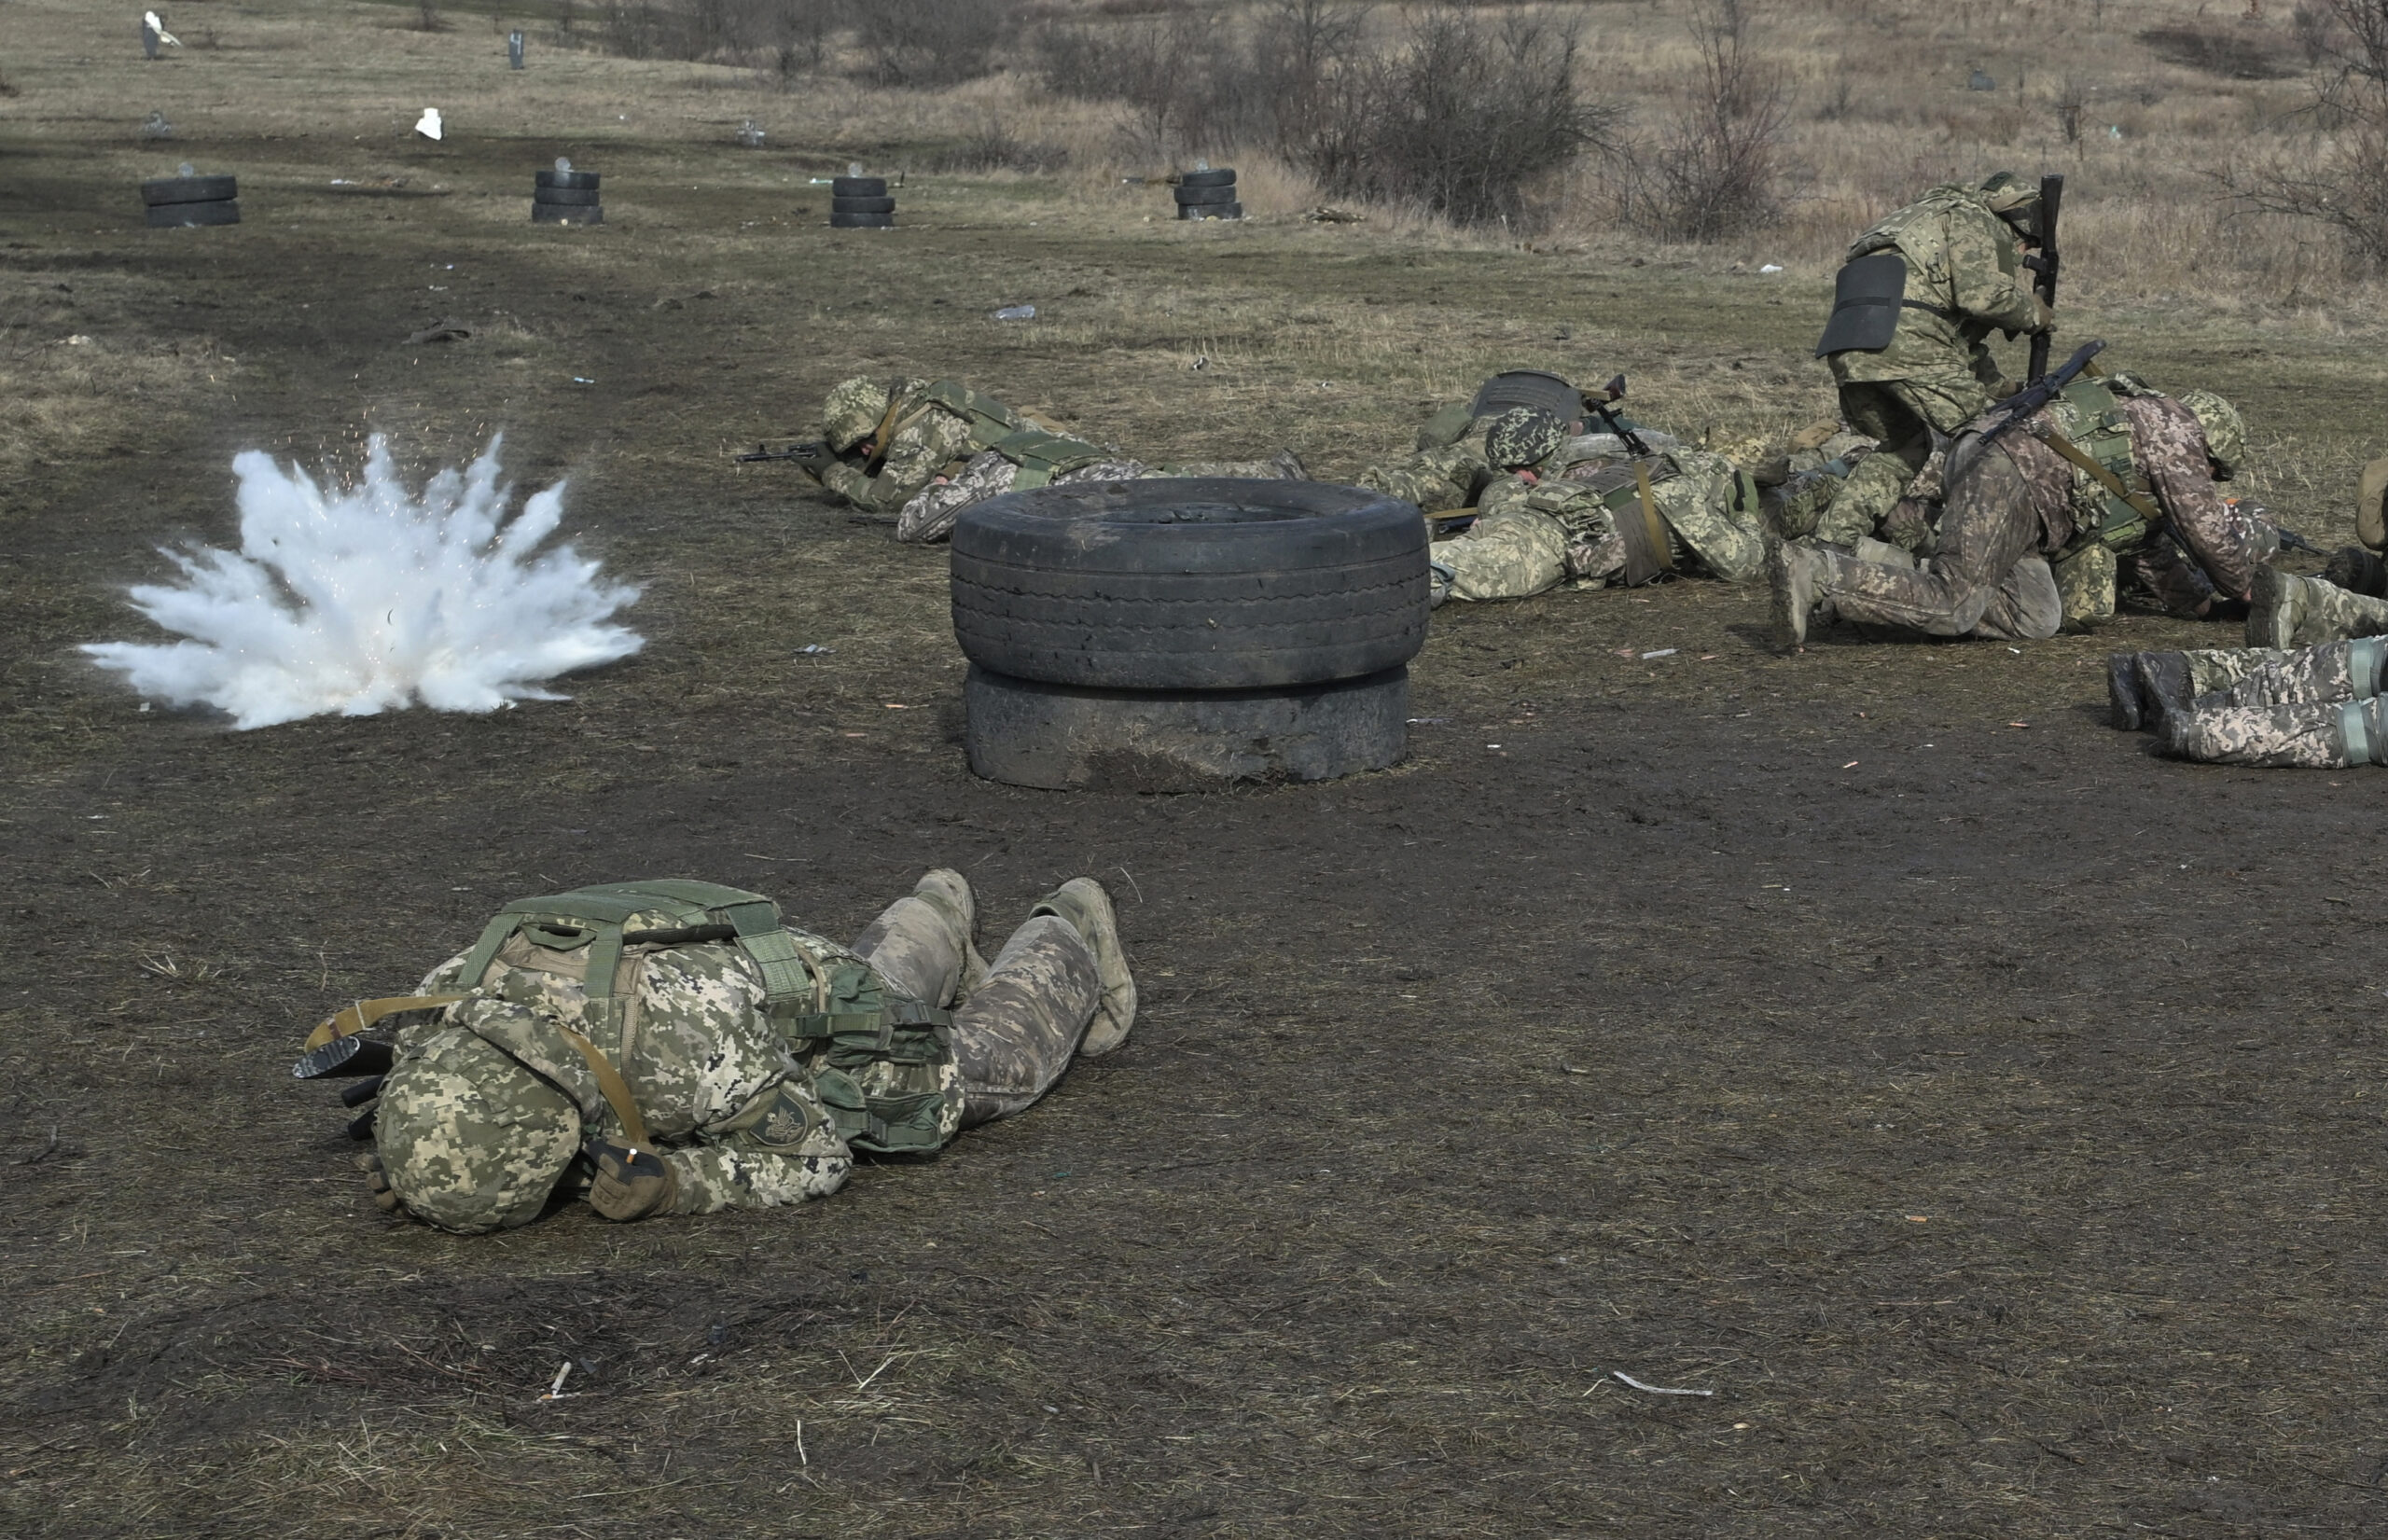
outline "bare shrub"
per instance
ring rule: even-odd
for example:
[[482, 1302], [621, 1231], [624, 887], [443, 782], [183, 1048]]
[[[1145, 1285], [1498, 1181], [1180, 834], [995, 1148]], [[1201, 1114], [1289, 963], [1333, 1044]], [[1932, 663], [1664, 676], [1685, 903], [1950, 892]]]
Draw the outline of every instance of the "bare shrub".
[[419, 0], [418, 8], [417, 30], [428, 33], [448, 30], [448, 25], [441, 17], [435, 0]]
[[1632, 146], [1617, 157], [1613, 179], [1620, 212], [1629, 223], [1665, 239], [1713, 242], [1778, 222], [1784, 210], [1779, 140], [1789, 112], [1789, 90], [1780, 71], [1766, 63], [1751, 44], [1747, 0], [1715, 0], [1694, 15], [1691, 26], [1700, 66], [1655, 140]]
[[2063, 79], [2052, 104], [2062, 136], [2067, 145], [2076, 145], [2080, 142], [2082, 115], [2088, 104], [2090, 90], [2078, 76], [2067, 76]]
[[2297, 57], [2301, 43], [2259, 26], [2230, 24], [2200, 21], [2141, 30], [2137, 38], [2166, 62], [2225, 77], [2255, 80], [2285, 78], [2301, 72]]
[[993, 51], [1012, 25], [1014, 9], [1009, 0], [865, 0], [857, 18], [857, 38], [866, 60], [861, 74], [880, 84], [914, 87], [949, 85], [989, 73]]
[[1125, 110], [1122, 127], [1132, 153], [1169, 161], [1198, 152], [1224, 153], [1255, 137], [1254, 108], [1263, 94], [1256, 68], [1214, 12], [1187, 13], [1096, 29], [1064, 24], [1048, 26], [1038, 35], [1039, 68], [1048, 88], [1056, 94], [1091, 101], [1118, 101]]
[[2246, 210], [2319, 223], [2336, 233], [2352, 257], [2374, 270], [2388, 266], [2388, 0], [2317, 0], [2327, 12], [2326, 59], [2330, 71], [2316, 88], [2310, 110], [2312, 128], [2304, 145], [2247, 165], [2227, 165], [2214, 174]]
[[1615, 110], [1579, 95], [1575, 79], [1579, 40], [1576, 28], [1534, 12], [1510, 12], [1496, 24], [1446, 6], [1418, 14], [1405, 35], [1388, 48], [1355, 52], [1315, 83], [1315, 103], [1292, 123], [1279, 149], [1332, 197], [1366, 199], [1422, 207], [1463, 226], [1534, 224], [1529, 191], [1538, 180], [1567, 166], [1599, 140], [1616, 119]]
[[2328, 55], [2337, 39], [2334, 18], [2327, 5], [2317, 0], [2300, 0], [2292, 12], [2291, 28], [2309, 67], [2320, 64]]
[[929, 157], [929, 169], [951, 172], [1009, 171], [1032, 173], [1048, 173], [1065, 169], [1072, 158], [1067, 146], [1039, 142], [1021, 141], [1008, 130], [1000, 118], [989, 115], [959, 142]]

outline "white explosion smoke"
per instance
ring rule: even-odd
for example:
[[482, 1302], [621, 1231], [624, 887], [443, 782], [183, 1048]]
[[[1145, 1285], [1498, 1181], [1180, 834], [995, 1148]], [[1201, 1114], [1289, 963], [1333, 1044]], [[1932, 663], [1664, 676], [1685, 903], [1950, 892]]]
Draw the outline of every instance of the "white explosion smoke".
[[644, 639], [607, 618], [640, 596], [637, 588], [600, 584], [599, 562], [580, 557], [569, 544], [534, 554], [562, 520], [563, 482], [531, 495], [509, 523], [503, 517], [513, 489], [496, 483], [501, 434], [466, 470], [442, 469], [415, 497], [397, 476], [381, 435], [370, 439], [363, 481], [331, 496], [294, 465], [286, 472], [262, 451], [236, 457], [241, 550], [163, 551], [182, 571], [182, 583], [132, 587], [131, 604], [163, 629], [190, 640], [160, 645], [110, 642], [82, 648], [104, 667], [122, 672], [137, 692], [176, 705], [201, 703], [225, 709], [243, 730], [329, 713], [363, 716], [421, 701], [435, 710], [486, 712], [520, 700], [561, 700], [538, 682], [638, 652]]

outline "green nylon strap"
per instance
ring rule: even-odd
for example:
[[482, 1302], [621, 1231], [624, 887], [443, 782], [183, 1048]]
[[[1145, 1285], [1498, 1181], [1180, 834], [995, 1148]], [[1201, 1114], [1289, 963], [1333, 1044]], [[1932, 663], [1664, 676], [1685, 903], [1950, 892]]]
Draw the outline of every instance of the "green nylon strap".
[[2351, 643], [2348, 664], [2354, 698], [2361, 699], [2381, 694], [2382, 659], [2388, 659], [2388, 640], [2377, 636], [2355, 639]]
[[955, 380], [935, 381], [921, 393], [920, 400], [937, 405], [969, 421], [972, 445], [982, 450], [1021, 428], [1018, 414], [1003, 403]]
[[1026, 428], [1007, 435], [989, 447], [1020, 467], [1011, 490], [1031, 490], [1049, 484], [1054, 476], [1107, 459], [1110, 452], [1096, 445], [1036, 428]]
[[2358, 699], [2340, 703], [2338, 714], [2346, 761], [2350, 766], [2373, 762], [2376, 747], [2367, 729], [2365, 711], [2366, 700]]

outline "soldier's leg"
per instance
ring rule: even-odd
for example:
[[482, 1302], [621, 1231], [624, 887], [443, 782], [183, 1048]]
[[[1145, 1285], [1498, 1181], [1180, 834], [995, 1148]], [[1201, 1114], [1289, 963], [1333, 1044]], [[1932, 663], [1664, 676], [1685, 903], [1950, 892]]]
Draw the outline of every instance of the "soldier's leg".
[[1445, 511], [1467, 506], [1486, 470], [1481, 450], [1471, 442], [1420, 452], [1368, 467], [1354, 479], [1353, 484], [1387, 493], [1418, 506], [1424, 512]]
[[2210, 614], [2218, 590], [2199, 564], [2170, 540], [2158, 536], [2122, 560], [2119, 570], [2172, 616], [2181, 618], [2202, 618]]
[[1563, 527], [1555, 519], [1524, 509], [1507, 509], [1481, 517], [1460, 537], [1433, 546], [1432, 558], [1451, 569], [1450, 598], [1471, 601], [1525, 598], [1553, 587], [1567, 575], [1570, 542]]
[[2388, 565], [2380, 555], [2359, 546], [2346, 546], [2334, 552], [2321, 576], [2324, 580], [2353, 593], [2376, 598], [2388, 597]]
[[2309, 645], [2334, 639], [2388, 634], [2388, 602], [2352, 592], [2321, 579], [2299, 577], [2267, 565], [2256, 572], [2245, 635], [2250, 647], [2279, 647]]
[[1247, 461], [1204, 461], [1175, 463], [1145, 474], [1171, 477], [1269, 479], [1308, 479], [1307, 470], [1298, 456], [1286, 449], [1270, 459]]
[[2145, 473], [2169, 522], [2214, 589], [2234, 599], [2246, 600], [2261, 558], [2254, 516], [2224, 499], [2213, 479], [2203, 434], [2189, 407], [2167, 396], [2132, 396], [2118, 404], [2132, 428], [2134, 458]]
[[2063, 624], [2084, 631], [2100, 622], [2113, 618], [2116, 609], [2117, 565], [2113, 552], [2104, 545], [2092, 544], [2049, 564], [2062, 600]]
[[911, 893], [893, 902], [855, 940], [851, 949], [897, 993], [933, 1006], [947, 1007], [977, 987], [989, 969], [973, 944], [975, 900], [966, 880], [951, 869], [938, 868], [924, 874]]
[[1764, 550], [1760, 527], [1754, 507], [1743, 514], [1734, 506], [1740, 488], [1740, 476], [1724, 457], [1701, 451], [1680, 451], [1673, 453], [1680, 474], [1654, 486], [1654, 497], [1671, 531], [1713, 575], [1727, 582], [1744, 583], [1760, 576], [1764, 567]]
[[1844, 545], [1886, 524], [1912, 481], [1931, 461], [1935, 433], [1948, 437], [1991, 404], [1992, 396], [1968, 372], [1954, 369], [1945, 375], [1890, 382], [1845, 382], [1840, 387], [1843, 414], [1854, 430], [1881, 440], [1879, 448], [1853, 469], [1852, 476], [1824, 513], [1814, 534], [1819, 540]]
[[983, 983], [953, 1018], [953, 1046], [965, 1083], [965, 1126], [1015, 1114], [1034, 1103], [1060, 1078], [1076, 1051], [1096, 1056], [1118, 1047], [1132, 1021], [1136, 994], [1107, 895], [1090, 879], [1076, 879], [1039, 903], [1034, 913], [1006, 943]]
[[2330, 704], [2304, 702], [2267, 706], [2208, 706], [2201, 703], [2168, 715], [2163, 732], [2165, 751], [2181, 757], [2202, 761], [2266, 767], [2334, 769], [2379, 761], [2388, 750], [2382, 740], [2381, 697]]
[[2064, 599], [2047, 561], [2036, 555], [2027, 555], [2017, 562], [1996, 590], [1976, 627], [1974, 635], [2010, 641], [2045, 640], [2057, 634], [2064, 620]]
[[2159, 730], [2166, 715], [2186, 708], [2199, 698], [2222, 692], [2274, 662], [2297, 656], [2286, 649], [2224, 648], [2110, 654], [2107, 660], [2112, 724], [2119, 730]]
[[994, 451], [986, 451], [973, 458], [951, 480], [926, 487], [904, 505], [897, 520], [895, 537], [901, 543], [924, 544], [946, 540], [964, 507], [1008, 491], [1018, 474], [1018, 466]]
[[2383, 655], [2388, 655], [2388, 639], [2374, 637], [2325, 644], [2310, 648], [2267, 654], [2230, 683], [2201, 691], [2193, 705], [2261, 706], [2298, 703], [2335, 703], [2381, 694]]

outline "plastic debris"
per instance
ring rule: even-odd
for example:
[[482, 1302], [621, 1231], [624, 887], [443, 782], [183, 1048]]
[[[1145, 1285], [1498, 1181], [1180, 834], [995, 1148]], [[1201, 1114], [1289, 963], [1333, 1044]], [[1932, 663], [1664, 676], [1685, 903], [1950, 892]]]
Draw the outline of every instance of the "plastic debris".
[[1762, 274], [1770, 274], [1779, 273], [1785, 271], [1783, 265], [1774, 263], [1769, 263], [1761, 266], [1758, 271]]
[[750, 118], [744, 120], [736, 135], [739, 142], [748, 147], [758, 147], [763, 145], [767, 136], [766, 131]]
[[1971, 73], [1967, 82], [1967, 90], [1974, 91], [1991, 91], [1997, 90], [1997, 83], [1994, 77], [1983, 71], [1977, 69]]
[[1630, 1387], [1651, 1394], [1677, 1395], [1714, 1396], [1714, 1390], [1662, 1387], [1644, 1382], [1620, 1371], [1611, 1371], [1613, 1377]]
[[846, 173], [851, 177], [862, 177], [865, 173], [864, 167], [860, 161], [851, 161]]
[[141, 128], [140, 133], [142, 138], [151, 140], [160, 140], [171, 138], [174, 132], [174, 127], [161, 111], [152, 111], [147, 116]]
[[1032, 303], [1001, 308], [993, 312], [993, 318], [1002, 321], [1027, 320], [1034, 319], [1036, 314], [1036, 309]]
[[798, 655], [827, 655], [835, 652], [833, 648], [815, 644], [812, 644], [797, 649]]
[[179, 163], [176, 173], [178, 177], [187, 179], [197, 174], [193, 163], [186, 161]]
[[559, 173], [570, 173], [573, 168], [569, 158], [559, 156], [554, 162], [554, 170]]
[[425, 107], [414, 126], [415, 132], [435, 142], [441, 141], [445, 135], [440, 111], [436, 107]]
[[159, 44], [166, 46], [182, 47], [178, 39], [166, 31], [160, 19], [155, 10], [144, 12], [144, 28], [155, 36]]
[[1640, 653], [1641, 660], [1648, 660], [1675, 655], [1679, 649], [1671, 647]]

